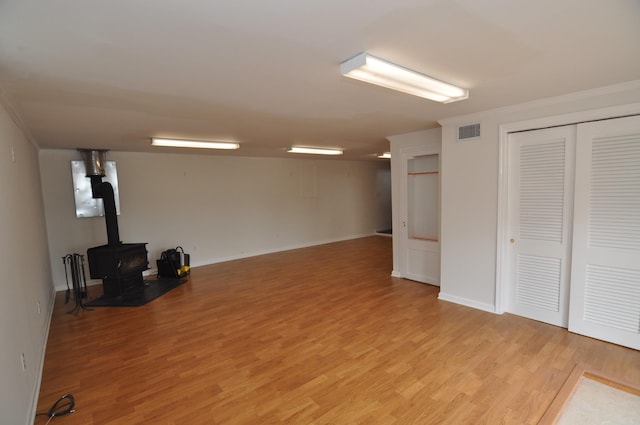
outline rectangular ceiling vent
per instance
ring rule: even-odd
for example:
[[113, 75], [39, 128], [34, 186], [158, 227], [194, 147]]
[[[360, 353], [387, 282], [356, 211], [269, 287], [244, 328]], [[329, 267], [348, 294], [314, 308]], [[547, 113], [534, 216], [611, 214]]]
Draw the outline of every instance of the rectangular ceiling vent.
[[458, 141], [467, 141], [477, 139], [479, 139], [481, 135], [481, 127], [480, 123], [477, 123], [458, 127]]

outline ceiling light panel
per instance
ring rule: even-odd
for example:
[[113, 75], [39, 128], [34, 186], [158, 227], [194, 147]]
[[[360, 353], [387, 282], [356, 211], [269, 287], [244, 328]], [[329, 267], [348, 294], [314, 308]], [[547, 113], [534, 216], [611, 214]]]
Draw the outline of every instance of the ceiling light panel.
[[165, 147], [197, 148], [212, 149], [238, 149], [240, 144], [232, 142], [210, 141], [184, 140], [176, 139], [152, 138], [151, 144], [154, 146]]
[[289, 148], [288, 147], [287, 152], [292, 153], [312, 154], [329, 155], [342, 155], [344, 152], [340, 149], [329, 149], [323, 148], [305, 147], [293, 146]]
[[397, 65], [363, 52], [344, 62], [340, 66], [341, 73], [345, 76], [398, 91], [410, 94], [431, 100], [446, 103], [454, 102], [468, 98], [468, 90], [453, 85]]

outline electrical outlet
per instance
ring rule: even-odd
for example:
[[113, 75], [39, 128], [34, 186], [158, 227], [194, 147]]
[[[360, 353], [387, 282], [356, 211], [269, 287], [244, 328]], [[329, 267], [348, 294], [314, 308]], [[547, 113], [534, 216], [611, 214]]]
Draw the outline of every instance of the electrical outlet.
[[23, 353], [21, 353], [21, 358], [22, 370], [25, 371], [26, 371], [27, 368], [25, 354]]
[[13, 145], [11, 148], [11, 157], [12, 163], [15, 163], [16, 160], [15, 155], [15, 148]]
[[41, 314], [41, 308], [40, 301], [37, 301], [37, 310], [38, 314]]

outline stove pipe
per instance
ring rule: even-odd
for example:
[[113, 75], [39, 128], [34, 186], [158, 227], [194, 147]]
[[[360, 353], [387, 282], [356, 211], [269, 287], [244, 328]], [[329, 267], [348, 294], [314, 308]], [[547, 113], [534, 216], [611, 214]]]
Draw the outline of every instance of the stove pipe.
[[101, 178], [105, 176], [105, 171], [104, 167], [106, 160], [106, 150], [78, 149], [85, 164], [86, 176], [91, 179], [92, 197], [96, 199], [102, 199], [103, 201], [108, 242], [108, 246], [112, 247], [116, 247], [122, 244], [119, 238], [119, 232], [118, 227], [114, 193], [112, 185], [108, 182], [103, 182]]

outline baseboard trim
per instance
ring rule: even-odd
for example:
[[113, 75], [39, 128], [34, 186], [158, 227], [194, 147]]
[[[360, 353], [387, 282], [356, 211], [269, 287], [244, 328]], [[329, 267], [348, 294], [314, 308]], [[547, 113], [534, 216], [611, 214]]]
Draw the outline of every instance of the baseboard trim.
[[395, 270], [393, 270], [391, 274], [391, 277], [402, 278], [404, 278], [404, 276], [399, 272]]
[[458, 304], [495, 314], [497, 314], [494, 305], [484, 303], [476, 301], [453, 295], [440, 292], [437, 299]]
[[47, 316], [44, 325], [44, 332], [41, 353], [40, 360], [36, 376], [36, 383], [29, 411], [30, 413], [27, 424], [33, 423], [37, 410], [38, 403], [44, 367], [46, 350], [55, 303], [56, 295], [56, 289], [54, 286], [50, 295], [50, 300], [48, 305]]
[[200, 261], [193, 261], [193, 255], [191, 259], [191, 268], [196, 267], [203, 266], [252, 257], [269, 254], [310, 247], [345, 241], [350, 240], [373, 236], [375, 236], [375, 233], [370, 233], [366, 234], [352, 235], [344, 237], [311, 242], [299, 244], [287, 245], [271, 249], [262, 250], [243, 253], [238, 255], [234, 255], [225, 257], [221, 257]]

